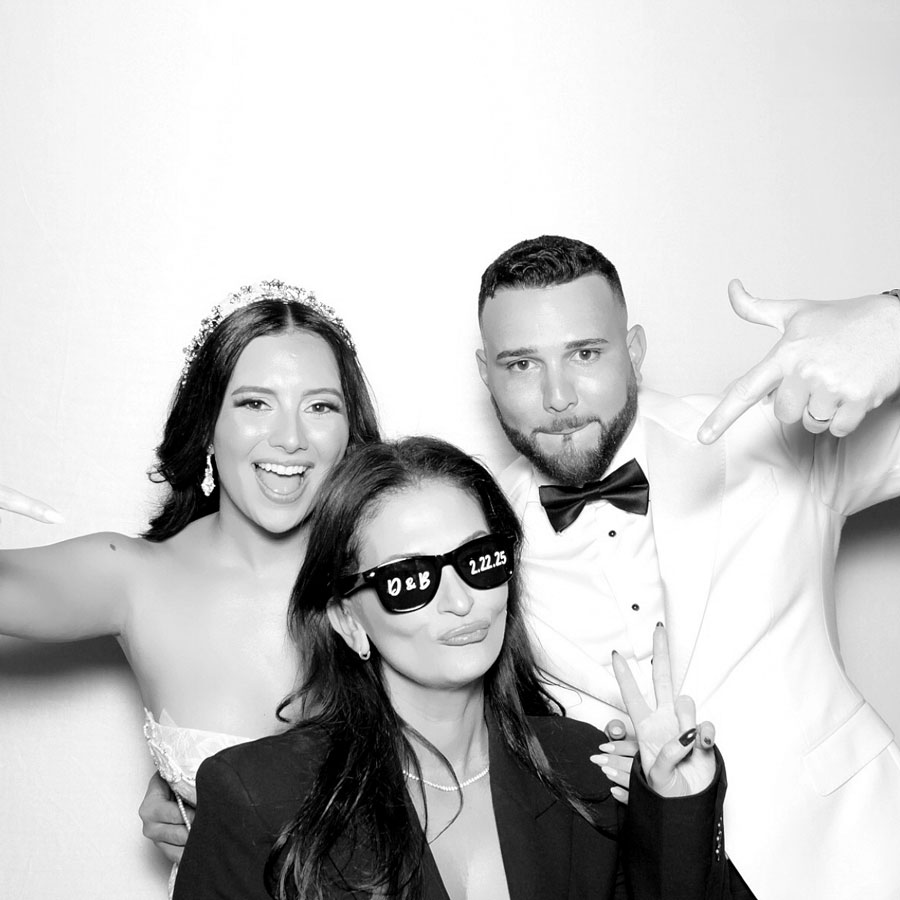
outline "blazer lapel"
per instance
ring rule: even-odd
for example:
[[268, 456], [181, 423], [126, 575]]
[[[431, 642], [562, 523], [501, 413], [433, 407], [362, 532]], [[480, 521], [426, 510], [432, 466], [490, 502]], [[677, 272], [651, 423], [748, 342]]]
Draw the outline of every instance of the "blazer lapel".
[[423, 862], [424, 872], [423, 882], [425, 900], [450, 900], [449, 895], [443, 882], [437, 865], [430, 848], [426, 842], [426, 850]]
[[721, 443], [706, 446], [697, 441], [696, 432], [704, 416], [683, 401], [650, 392], [642, 393], [640, 407], [645, 429], [651, 511], [662, 585], [664, 589], [667, 627], [674, 685], [677, 692], [684, 682], [707, 604], [718, 544], [719, 525], [725, 482], [725, 452]]
[[[567, 869], [569, 854], [554, 854], [550, 860], [541, 851], [543, 844], [537, 819], [557, 801], [508, 754], [489, 716], [488, 721], [491, 795], [502, 859], [506, 876], [510, 900], [545, 900], [540, 887], [543, 882], [561, 886], [568, 881]], [[430, 847], [426, 846], [424, 864], [424, 892], [426, 900], [450, 900]], [[548, 872], [548, 867], [555, 863], [558, 870]], [[557, 844], [561, 836], [554, 835]]]
[[[495, 730], [492, 726], [490, 732], [491, 789], [498, 836], [508, 885], [510, 900], [544, 900], [541, 884], [551, 884], [559, 888], [555, 896], [565, 896], [567, 892], [561, 888], [568, 883], [569, 853], [542, 853], [543, 843], [539, 817], [557, 801], [508, 754]], [[561, 835], [554, 835], [555, 843], [563, 839]]]

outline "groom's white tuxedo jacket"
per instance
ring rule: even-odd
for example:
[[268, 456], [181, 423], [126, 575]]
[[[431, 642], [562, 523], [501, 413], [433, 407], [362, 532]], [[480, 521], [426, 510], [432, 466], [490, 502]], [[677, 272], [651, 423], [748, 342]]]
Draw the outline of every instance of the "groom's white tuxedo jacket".
[[[900, 898], [900, 753], [889, 728], [849, 681], [839, 657], [832, 613], [835, 557], [846, 516], [900, 493], [900, 404], [889, 404], [871, 413], [855, 433], [841, 440], [778, 424], [767, 404], [751, 409], [713, 446], [700, 445], [695, 434], [716, 398], [674, 398], [642, 389], [639, 404], [652, 519], [676, 687], [696, 700], [699, 718], [713, 720], [728, 769], [729, 785], [725, 811], [726, 849], [758, 898]], [[546, 549], [567, 536], [554, 534], [536, 502], [540, 478], [526, 460], [518, 458], [501, 479], [527, 530], [523, 565], [529, 617], [542, 665], [554, 678], [577, 689], [557, 691], [569, 714], [603, 728], [610, 718], [621, 716], [622, 701], [603, 652], [584, 640], [586, 605], [569, 606], [565, 559], [547, 559]]]

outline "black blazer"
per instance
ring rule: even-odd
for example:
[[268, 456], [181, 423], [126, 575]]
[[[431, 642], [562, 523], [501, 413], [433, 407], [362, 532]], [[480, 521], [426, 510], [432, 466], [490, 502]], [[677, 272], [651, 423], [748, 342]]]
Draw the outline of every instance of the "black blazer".
[[[708, 900], [730, 899], [722, 830], [722, 810], [726, 781], [720, 758], [715, 782], [699, 796], [666, 800], [652, 792], [636, 765], [627, 809], [610, 797], [610, 783], [589, 758], [607, 738], [588, 724], [550, 715], [529, 720], [552, 765], [585, 799], [597, 822], [593, 826], [564, 802], [557, 799], [507, 752], [489, 724], [490, 782], [497, 829], [511, 900], [601, 900], [635, 897], [641, 900], [702, 898]], [[198, 808], [175, 884], [175, 900], [269, 900], [262, 874], [271, 847], [282, 826], [293, 818], [314, 778], [322, 756], [322, 735], [310, 729], [286, 733], [229, 748], [202, 763], [197, 778]], [[429, 851], [423, 861], [426, 900], [449, 900], [433, 857]]]

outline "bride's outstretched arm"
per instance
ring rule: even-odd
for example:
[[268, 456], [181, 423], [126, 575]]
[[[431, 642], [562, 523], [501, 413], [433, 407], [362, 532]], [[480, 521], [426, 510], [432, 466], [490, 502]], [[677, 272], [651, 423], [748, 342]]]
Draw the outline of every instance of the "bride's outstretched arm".
[[[0, 633], [43, 641], [64, 641], [122, 633], [126, 619], [129, 590], [141, 552], [140, 541], [113, 533], [98, 533], [39, 548], [0, 551]], [[51, 507], [10, 488], [0, 486], [0, 508], [49, 523], [62, 520], [59, 514]]]

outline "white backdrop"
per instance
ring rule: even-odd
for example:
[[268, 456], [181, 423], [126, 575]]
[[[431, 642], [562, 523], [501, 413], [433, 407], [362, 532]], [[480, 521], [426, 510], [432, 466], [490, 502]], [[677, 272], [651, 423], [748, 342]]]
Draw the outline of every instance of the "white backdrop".
[[[773, 338], [730, 313], [724, 287], [733, 275], [761, 295], [835, 297], [899, 286], [900, 7], [888, 1], [652, 2], [461, 0], [453, 4], [236, 2], [0, 1], [0, 478], [63, 509], [67, 524], [53, 528], [5, 517], [0, 532], [3, 547], [46, 543], [100, 528], [135, 533], [144, 527], [155, 496], [146, 478], [184, 346], [209, 307], [241, 284], [275, 277], [313, 288], [340, 311], [356, 338], [389, 434], [435, 432], [500, 465], [510, 459], [474, 367], [476, 289], [483, 266], [514, 241], [548, 231], [581, 237], [605, 251], [618, 265], [633, 314], [649, 331], [648, 384], [677, 393], [718, 390], [757, 359]], [[136, 810], [151, 769], [140, 735], [140, 700], [114, 641], [39, 646], [4, 640], [0, 653], [0, 897], [162, 898], [164, 868], [141, 836]], [[890, 503], [851, 522], [843, 552], [837, 615], [848, 670], [896, 729], [900, 724], [897, 588], [900, 571], [900, 506]], [[777, 765], [777, 736], [770, 736], [763, 765]]]

